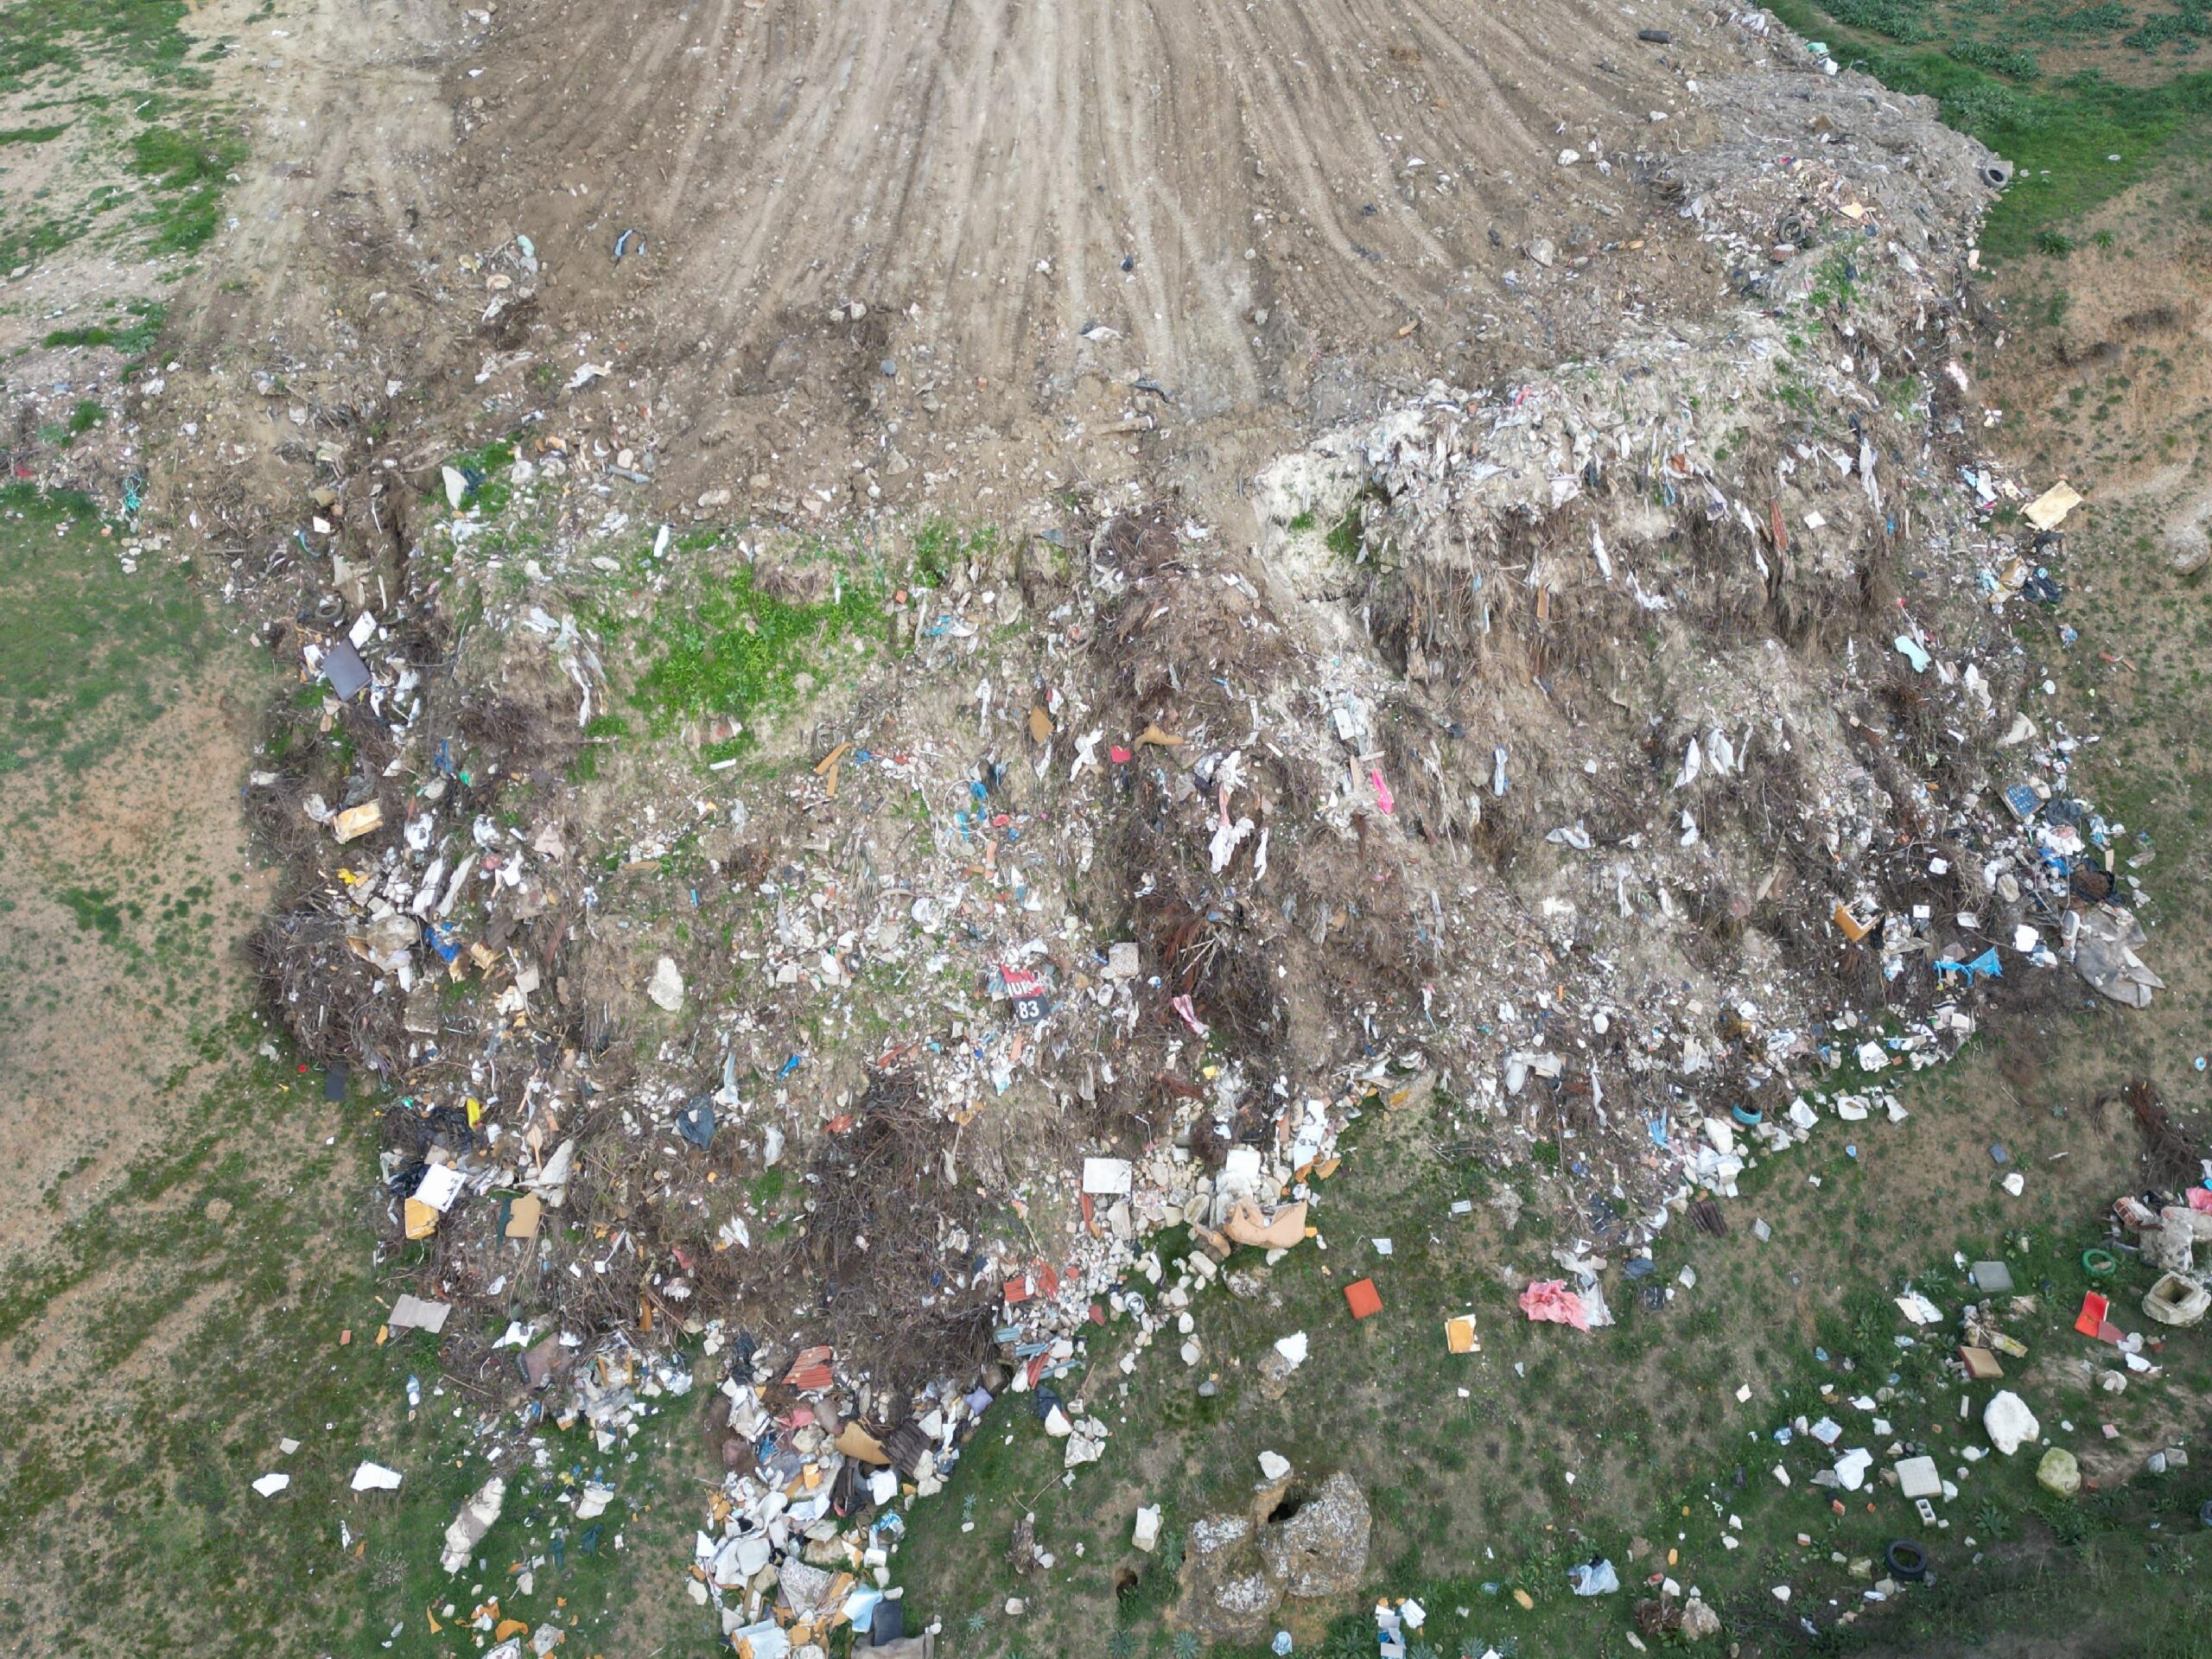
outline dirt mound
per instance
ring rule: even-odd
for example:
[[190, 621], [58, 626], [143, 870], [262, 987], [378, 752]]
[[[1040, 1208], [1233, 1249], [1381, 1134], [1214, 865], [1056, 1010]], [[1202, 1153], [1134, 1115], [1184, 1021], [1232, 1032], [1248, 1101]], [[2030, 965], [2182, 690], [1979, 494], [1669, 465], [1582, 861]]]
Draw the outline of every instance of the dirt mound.
[[[573, 1388], [595, 1424], [678, 1326], [729, 1375], [733, 1503], [746, 1508], [748, 1455], [788, 1480], [760, 1417], [810, 1400], [809, 1457], [848, 1424], [827, 1503], [843, 1518], [880, 1502], [870, 1448], [931, 1491], [985, 1391], [1030, 1389], [1077, 1469], [1109, 1433], [1079, 1370], [1095, 1324], [1166, 1335], [1243, 1228], [1291, 1249], [1355, 1119], [1402, 1111], [1457, 1158], [1533, 1169], [1589, 1322], [1664, 1227], [1822, 1129], [1902, 1112], [1885, 1074], [1948, 1058], [1993, 1007], [2051, 995], [2090, 904], [2126, 901], [2112, 869], [2069, 874], [2110, 829], [2067, 788], [2069, 743], [2013, 716], [2031, 677], [2004, 625], [2041, 544], [1985, 522], [1999, 495], [1947, 378], [1987, 156], [1751, 14], [1650, 42], [1595, 12], [1465, 20], [1394, 7], [1262, 31], [1239, 8], [864, 10], [829, 27], [797, 7], [479, 14], [391, 72], [437, 84], [458, 145], [416, 180], [336, 149], [297, 200], [322, 219], [252, 217], [243, 244], [297, 251], [306, 282], [197, 314], [162, 484], [195, 532], [235, 539], [235, 579], [301, 683], [251, 799], [293, 879], [260, 944], [269, 987], [308, 1050], [371, 1070], [389, 1097], [378, 1233], [478, 1334], [506, 1322], [531, 1387]], [[725, 1623], [761, 1614], [768, 1545], [736, 1533], [710, 1554]], [[1194, 1254], [1166, 1262], [1150, 1239], [1187, 1224]]]
[[[1224, 1207], [1215, 1172], [1280, 1191], [1389, 1078], [1440, 1075], [1503, 1158], [1580, 1136], [1573, 1173], [1610, 1193], [1615, 1243], [1642, 1244], [1686, 1178], [1731, 1181], [1731, 1151], [1644, 1133], [1693, 1103], [1675, 1079], [1784, 1107], [1791, 1062], [1841, 1063], [1821, 1022], [1854, 998], [1916, 1022], [1908, 1046], [1933, 1058], [1973, 1027], [1949, 972], [1999, 899], [1919, 844], [1990, 834], [1982, 761], [2003, 723], [1965, 504], [1923, 487], [1910, 456], [1943, 410], [1904, 370], [1944, 353], [1986, 157], [1930, 118], [1744, 19], [1701, 49], [1768, 64], [1699, 86], [1694, 119], [1650, 121], [1684, 66], [1643, 41], [1603, 83], [1643, 111], [1631, 135], [1580, 84], [1559, 130], [1462, 124], [1551, 48], [1510, 29], [1446, 59], [1426, 35], [1324, 58], [1332, 37], [1169, 54], [1193, 87], [1173, 155], [1249, 157], [1178, 177], [1182, 239], [1136, 259], [1202, 263], [1207, 223], [1253, 221], [1252, 290], [1192, 288], [1081, 343], [1170, 352], [1147, 407], [1245, 418], [1244, 340], [1205, 327], [1246, 305], [1332, 331], [1335, 359], [1380, 386], [1403, 327], [1354, 328], [1376, 283], [1468, 281], [1506, 194], [1531, 193], [1497, 289], [1583, 348], [1539, 353], [1483, 391], [1442, 384], [1286, 454], [1259, 479], [1260, 549], [1171, 500], [1117, 512], [1120, 486], [1049, 491], [1070, 438], [1050, 351], [1009, 405], [1010, 320], [1080, 340], [1076, 314], [1115, 216], [1152, 197], [1125, 168], [1031, 224], [1021, 104], [944, 78], [976, 43], [883, 16], [831, 39], [775, 10], [518, 29], [480, 13], [463, 55], [541, 67], [448, 87], [467, 147], [423, 186], [454, 254], [362, 302], [365, 321], [206, 396], [210, 422], [263, 429], [215, 453], [293, 470], [300, 497], [231, 486], [215, 515], [238, 534], [292, 527], [258, 581], [292, 596], [264, 640], [333, 694], [302, 699], [256, 804], [296, 884], [261, 941], [270, 985], [310, 1052], [365, 1065], [417, 1104], [390, 1121], [388, 1230], [425, 1238], [448, 1291], [498, 1284], [599, 1330], [661, 1312], [751, 1322], [771, 1349], [825, 1336], [906, 1384], [974, 1350], [1003, 1296], [1025, 1338], [1054, 1343], [1149, 1228]], [[901, 363], [957, 359], [965, 408], [1031, 456], [999, 535], [882, 534], [872, 435], [951, 414]], [[753, 505], [801, 528], [722, 527], [742, 493], [714, 488], [658, 524], [671, 481], [719, 450], [686, 409], [697, 397], [841, 446], [838, 486]], [[1428, 151], [1390, 175], [1440, 245], [1424, 264], [1398, 209], [1350, 255], [1328, 240], [1387, 144], [1374, 114], [1298, 124], [1251, 88], [1301, 86], [1310, 49], [1315, 102], [1387, 91]], [[1719, 282], [1586, 327], [1608, 264], [1656, 248], [1580, 238], [1572, 214], [1613, 222], [1635, 206]], [[929, 232], [853, 241], [809, 189], [872, 175], [855, 111], [880, 105], [915, 154], [870, 226]], [[784, 310], [897, 371], [842, 380], [802, 342], [791, 385], [762, 392], [741, 362]], [[435, 1221], [417, 1195], [455, 1192], [528, 1195], [569, 1216], [515, 1275], [507, 1226]], [[1108, 1226], [1071, 1181], [1073, 1149], [1137, 1155], [1176, 1147]], [[371, 234], [377, 193], [333, 209], [364, 282], [415, 233]], [[1936, 569], [1893, 652], [1896, 551], [1916, 532]], [[499, 142], [533, 230], [493, 214], [468, 167]], [[998, 41], [1005, 84], [1026, 88], [1054, 31], [1025, 15]], [[419, 399], [373, 340], [466, 315], [468, 333], [418, 341]], [[970, 255], [1007, 293], [963, 300], [957, 208], [998, 215]], [[703, 224], [754, 283], [749, 308], [708, 280]], [[783, 171], [700, 172], [718, 133]], [[581, 159], [538, 137], [556, 100], [590, 135]], [[620, 1240], [569, 1293], [575, 1229]], [[1086, 66], [1118, 64], [1131, 18], [1101, 20]], [[1834, 910], [1893, 925], [1839, 951]], [[780, 1306], [794, 1270], [818, 1286], [798, 1326]], [[1200, 10], [1136, 38], [1246, 23]], [[462, 449], [453, 425], [496, 419], [501, 441]], [[1197, 468], [1208, 438], [1155, 429]], [[946, 458], [978, 503], [993, 472]], [[1560, 1021], [1604, 1038], [1569, 1061]], [[1198, 94], [1218, 61], [1243, 99]], [[857, 291], [931, 282], [925, 303]], [[1286, 238], [1314, 220], [1313, 274]], [[463, 392], [439, 375], [480, 353]]]
[[[273, 143], [219, 248], [265, 276], [182, 308], [183, 403], [198, 402], [202, 360], [274, 372], [308, 423], [372, 424], [404, 460], [418, 432], [463, 448], [549, 404], [574, 404], [672, 506], [723, 488], [755, 510], [827, 518], [927, 499], [968, 506], [1069, 482], [1132, 480], [1168, 457], [1221, 491], [1313, 424], [1368, 410], [1436, 373], [1471, 383], [1507, 363], [1600, 346], [1639, 315], [1706, 315], [1724, 296], [1709, 255], [1675, 210], [1677, 163], [1721, 134], [1707, 83], [1770, 58], [1761, 37], [1669, 6], [1627, 17], [1561, 3], [1507, 16], [1467, 6], [1319, 7], [1264, 20], [1241, 5], [815, 7], [721, 3], [635, 13], [576, 3], [404, 16], [372, 34], [342, 15], [303, 19], [281, 75], [244, 86]], [[207, 407], [205, 439], [229, 437], [234, 381]], [[587, 363], [607, 376], [565, 392]]]

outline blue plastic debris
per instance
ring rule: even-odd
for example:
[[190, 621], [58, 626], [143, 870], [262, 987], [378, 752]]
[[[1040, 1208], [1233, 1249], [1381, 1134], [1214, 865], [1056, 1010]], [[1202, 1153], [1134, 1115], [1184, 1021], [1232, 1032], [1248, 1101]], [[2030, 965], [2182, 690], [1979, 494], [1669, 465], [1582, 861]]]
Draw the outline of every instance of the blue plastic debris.
[[679, 1136], [688, 1143], [702, 1150], [707, 1149], [711, 1144], [717, 1125], [711, 1096], [702, 1094], [690, 1103], [677, 1116], [677, 1127]]
[[1962, 961], [1939, 961], [1934, 965], [1937, 973], [1955, 972], [1963, 976], [1966, 983], [1970, 985], [1977, 979], [1982, 977], [2002, 977], [2001, 966], [1996, 948], [1993, 946], [1978, 957]]

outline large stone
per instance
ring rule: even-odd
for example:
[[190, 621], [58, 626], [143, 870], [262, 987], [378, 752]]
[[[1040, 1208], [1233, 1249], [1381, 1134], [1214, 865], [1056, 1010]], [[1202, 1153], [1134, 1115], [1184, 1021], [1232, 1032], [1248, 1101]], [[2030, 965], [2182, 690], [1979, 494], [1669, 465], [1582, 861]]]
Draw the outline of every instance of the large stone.
[[1261, 1538], [1261, 1552], [1283, 1573], [1285, 1594], [1300, 1599], [1321, 1599], [1352, 1594], [1362, 1586], [1370, 1539], [1370, 1516], [1368, 1505], [1351, 1476], [1340, 1471], [1286, 1518], [1270, 1526]]
[[1285, 1592], [1281, 1573], [1261, 1553], [1258, 1529], [1249, 1516], [1236, 1514], [1202, 1517], [1188, 1528], [1177, 1623], [1216, 1641], [1249, 1642], [1263, 1635]]
[[1984, 1427], [1996, 1450], [2010, 1457], [2023, 1445], [2034, 1441], [2040, 1435], [2039, 1422], [2018, 1395], [2005, 1389], [1993, 1396], [1983, 1414]]
[[1135, 1549], [1150, 1554], [1156, 1549], [1161, 1525], [1161, 1511], [1159, 1505], [1140, 1507], [1136, 1512], [1133, 1529], [1132, 1545]]
[[1334, 1598], [1356, 1593], [1363, 1586], [1371, 1526], [1368, 1505], [1351, 1476], [1339, 1472], [1309, 1496], [1299, 1498], [1287, 1471], [1281, 1484], [1268, 1482], [1259, 1490], [1252, 1512], [1205, 1516], [1189, 1528], [1177, 1622], [1213, 1639], [1248, 1643], [1267, 1633], [1269, 1620], [1286, 1596], [1305, 1599]]
[[2079, 1491], [2082, 1479], [2078, 1461], [2072, 1452], [2062, 1447], [2052, 1446], [2044, 1452], [2037, 1470], [2037, 1482], [2044, 1490], [2060, 1497], [2072, 1497]]
[[1299, 1363], [1281, 1351], [1279, 1347], [1270, 1347], [1261, 1357], [1255, 1368], [1258, 1389], [1263, 1397], [1271, 1401], [1279, 1401], [1284, 1397]]

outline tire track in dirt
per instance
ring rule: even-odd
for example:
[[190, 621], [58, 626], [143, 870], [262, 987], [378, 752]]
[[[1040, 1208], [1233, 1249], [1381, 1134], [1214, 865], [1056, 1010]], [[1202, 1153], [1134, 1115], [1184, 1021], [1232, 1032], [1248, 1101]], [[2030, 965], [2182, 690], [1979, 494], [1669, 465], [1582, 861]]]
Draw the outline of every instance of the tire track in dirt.
[[219, 235], [209, 253], [245, 291], [226, 295], [187, 290], [177, 312], [178, 338], [192, 354], [214, 353], [245, 338], [314, 340], [326, 321], [333, 285], [330, 265], [358, 263], [349, 250], [404, 238], [410, 210], [426, 203], [425, 181], [416, 159], [444, 145], [451, 131], [431, 63], [437, 36], [420, 7], [374, 7], [369, 0], [336, 0], [290, 16], [282, 40], [249, 29], [252, 55], [238, 72], [251, 134], [252, 160], [230, 204], [231, 228]]
[[[906, 478], [892, 493], [974, 491], [1034, 454], [1059, 474], [1096, 482], [1198, 456], [1210, 489], [1253, 455], [1439, 374], [1471, 384], [1541, 352], [1601, 346], [1618, 274], [1657, 204], [1625, 162], [1688, 136], [1649, 112], [1684, 108], [1685, 78], [1747, 49], [1698, 30], [1664, 0], [1629, 19], [1573, 0], [1541, 0], [1510, 13], [1470, 0], [689, 0], [665, 9], [523, 0], [482, 15], [422, 0], [329, 0], [247, 65], [256, 158], [219, 254], [250, 286], [181, 306], [184, 336], [238, 367], [276, 365], [318, 416], [382, 420], [392, 454], [466, 446], [551, 403], [577, 361], [619, 362], [620, 375], [590, 397], [659, 429], [652, 473], [674, 505], [740, 482], [772, 504], [801, 482], [825, 506], [858, 456]], [[539, 255], [528, 302], [487, 327], [479, 265], [524, 233]], [[1539, 235], [1563, 252], [1535, 285], [1503, 278]], [[1662, 54], [1634, 41], [1637, 25], [1673, 26], [1688, 46]], [[1557, 152], [1596, 138], [1617, 166], [1560, 166]], [[1673, 300], [1698, 315], [1719, 291], [1684, 274]], [[613, 259], [617, 236], [646, 234], [643, 257]], [[223, 435], [249, 448], [264, 408]], [[1157, 404], [1135, 390], [1143, 376], [1173, 394]]]
[[[1185, 385], [1200, 411], [1248, 406], [1266, 396], [1270, 374], [1246, 319], [1262, 296], [1332, 350], [1357, 349], [1439, 305], [1494, 226], [1527, 219], [1534, 188], [1620, 205], [1631, 193], [1624, 177], [1551, 179], [1554, 128], [1611, 127], [1616, 144], [1676, 82], [1649, 59], [1625, 52], [1610, 77], [1581, 62], [1620, 22], [1561, 4], [1532, 20], [1439, 0], [1375, 0], [1256, 7], [1226, 0], [1039, 7], [1007, 0], [746, 6], [715, 0], [671, 16], [542, 4], [525, 29], [495, 28], [478, 79], [448, 73], [449, 97], [485, 96], [492, 107], [443, 181], [474, 246], [525, 216], [551, 238], [564, 279], [550, 303], [578, 325], [610, 296], [613, 215], [655, 236], [649, 331], [662, 349], [709, 340], [720, 361], [753, 362], [848, 298], [918, 309], [917, 328], [939, 370], [998, 387], [1011, 410], [1088, 365]], [[1120, 350], [1090, 353], [1069, 343], [1093, 319], [1122, 331]]]

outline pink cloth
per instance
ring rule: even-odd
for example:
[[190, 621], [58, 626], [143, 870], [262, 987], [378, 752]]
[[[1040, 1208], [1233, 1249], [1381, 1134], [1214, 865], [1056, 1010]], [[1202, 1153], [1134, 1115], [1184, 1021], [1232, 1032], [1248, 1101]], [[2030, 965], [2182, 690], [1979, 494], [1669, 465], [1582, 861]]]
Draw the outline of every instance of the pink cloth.
[[1380, 810], [1386, 815], [1395, 815], [1395, 799], [1378, 767], [1370, 769], [1370, 779]]
[[1586, 1332], [1590, 1328], [1580, 1298], [1568, 1288], [1564, 1281], [1532, 1281], [1519, 1297], [1519, 1306], [1531, 1321], [1566, 1324]]
[[2212, 1212], [2212, 1191], [2200, 1186], [2188, 1190], [2187, 1199], [2190, 1207], [2192, 1211], [2201, 1212]]

